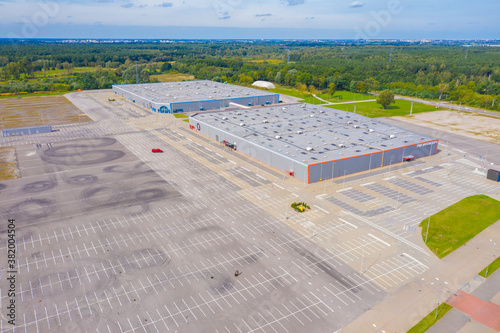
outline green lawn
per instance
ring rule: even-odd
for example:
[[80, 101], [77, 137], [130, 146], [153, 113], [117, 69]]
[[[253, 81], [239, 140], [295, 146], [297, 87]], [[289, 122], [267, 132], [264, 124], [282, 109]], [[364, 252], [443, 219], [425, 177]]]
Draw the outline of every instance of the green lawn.
[[[385, 111], [379, 103], [378, 105], [375, 101], [371, 102], [354, 103], [344, 104], [339, 104], [327, 106], [336, 109], [345, 111], [354, 112], [354, 105], [356, 105], [356, 113], [373, 118], [383, 117], [404, 116], [409, 115], [411, 107], [411, 102], [403, 100], [396, 100], [396, 103], [391, 105]], [[413, 109], [413, 113], [431, 112], [433, 111], [444, 110], [441, 108], [437, 108], [434, 106], [418, 103], [414, 102]]]
[[496, 259], [490, 264], [490, 265], [484, 268], [478, 275], [482, 276], [483, 277], [487, 277], [486, 275], [486, 271], [488, 267], [488, 276], [489, 276], [495, 272], [499, 267], [500, 269], [500, 257]]
[[44, 92], [34, 93], [20, 94], [16, 94], [4, 96], [0, 96], [0, 99], [9, 98], [27, 97], [40, 96], [47, 96], [58, 95], [62, 95], [73, 92], [75, 91], [64, 91], [60, 92], [56, 91], [54, 92]]
[[288, 88], [277, 88], [275, 89], [269, 89], [268, 91], [275, 93], [277, 93], [291, 96], [301, 98], [300, 102], [303, 102], [313, 104], [323, 104], [325, 103], [312, 96], [309, 92], [301, 93], [296, 89]]
[[[464, 199], [445, 209], [431, 216], [427, 241], [427, 245], [439, 258], [443, 258], [464, 244], [486, 228], [500, 219], [500, 202], [485, 195], [475, 195]], [[427, 218], [418, 225], [422, 228], [422, 235], [424, 242], [426, 237], [428, 219]]]
[[327, 100], [334, 103], [341, 102], [357, 101], [364, 100], [376, 99], [377, 96], [365, 94], [355, 93], [347, 91], [336, 91], [332, 98], [329, 93], [323, 94], [317, 94], [317, 96], [325, 100]]
[[[435, 319], [436, 309], [432, 311], [418, 323], [407, 332], [408, 333], [422, 333], [427, 331], [436, 321]], [[441, 303], [438, 307], [438, 313], [437, 320], [438, 320], [445, 315], [448, 311], [452, 309], [452, 306], [449, 305], [445, 303]]]

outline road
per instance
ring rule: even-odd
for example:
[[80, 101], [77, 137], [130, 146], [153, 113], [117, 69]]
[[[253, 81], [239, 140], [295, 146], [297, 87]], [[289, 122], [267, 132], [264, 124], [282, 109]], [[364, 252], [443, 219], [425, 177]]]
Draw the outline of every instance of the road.
[[449, 104], [450, 103], [438, 102], [428, 101], [415, 98], [400, 96], [395, 96], [395, 99], [405, 100], [434, 106], [444, 108], [448, 108], [452, 110], [471, 112], [492, 116], [500, 118], [500, 112], [490, 111], [484, 110], [476, 108], [472, 108], [465, 106]]
[[440, 139], [440, 147], [444, 146], [451, 150], [455, 153], [460, 155], [463, 154], [468, 159], [469, 159], [483, 167], [489, 168], [494, 167], [498, 168], [500, 165], [500, 146], [495, 144], [442, 131], [428, 128], [392, 118], [378, 118], [382, 121], [391, 125], [397, 126]]

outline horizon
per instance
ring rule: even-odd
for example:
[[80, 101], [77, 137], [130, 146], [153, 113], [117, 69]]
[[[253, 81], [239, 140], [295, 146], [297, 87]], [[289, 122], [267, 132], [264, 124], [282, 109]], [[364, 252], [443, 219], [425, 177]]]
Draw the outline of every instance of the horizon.
[[293, 0], [257, 1], [244, 2], [240, 0], [202, 0], [194, 3], [184, 0], [173, 0], [169, 2], [150, 0], [94, 0], [86, 2], [81, 0], [32, 1], [0, 0], [0, 38], [17, 39], [235, 39], [281, 39], [378, 40], [392, 39], [403, 40], [458, 40], [499, 39], [500, 23], [495, 16], [498, 5], [494, 0], [487, 0], [480, 3], [470, 3], [464, 0], [436, 2], [429, 0], [414, 2], [410, 0], [374, 0], [368, 4], [362, 1]]

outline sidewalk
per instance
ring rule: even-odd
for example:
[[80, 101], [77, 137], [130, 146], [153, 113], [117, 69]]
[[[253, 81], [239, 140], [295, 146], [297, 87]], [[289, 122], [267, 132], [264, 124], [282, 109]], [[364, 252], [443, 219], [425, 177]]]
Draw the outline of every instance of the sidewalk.
[[[500, 234], [500, 223], [498, 222], [483, 231], [473, 239], [443, 259], [439, 260], [434, 256], [430, 258], [429, 264], [430, 269], [418, 278], [395, 291], [383, 301], [346, 326], [341, 332], [377, 332], [373, 325], [387, 333], [406, 332], [436, 307], [437, 303], [439, 287], [434, 283], [438, 277], [440, 281], [448, 281], [439, 296], [440, 302], [442, 302], [462, 288], [478, 282], [473, 282], [475, 277], [491, 260], [488, 255], [490, 244], [489, 239], [498, 239]], [[483, 287], [477, 289], [474, 294], [479, 295], [484, 292], [494, 295], [500, 293], [500, 283], [493, 279]], [[453, 327], [461, 328], [468, 323], [469, 317], [464, 314], [456, 313], [453, 308], [449, 313]], [[458, 332], [451, 327], [447, 327], [444, 331], [449, 332]], [[487, 326], [485, 331], [475, 331], [475, 333], [489, 332]], [[495, 277], [500, 276], [500, 271], [496, 271]]]
[[500, 270], [498, 270], [490, 276], [476, 289], [469, 294], [460, 290], [449, 298], [446, 303], [454, 307], [433, 326], [427, 332], [434, 333], [459, 332], [463, 329], [468, 330], [469, 323], [475, 322], [477, 324], [471, 324], [476, 330], [476, 332], [496, 332], [500, 331], [500, 305], [490, 301], [496, 298], [500, 300]]

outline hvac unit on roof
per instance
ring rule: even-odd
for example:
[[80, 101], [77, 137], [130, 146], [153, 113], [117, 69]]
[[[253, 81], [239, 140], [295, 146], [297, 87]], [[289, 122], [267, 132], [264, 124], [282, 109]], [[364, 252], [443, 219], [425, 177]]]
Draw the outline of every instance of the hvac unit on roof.
[[314, 114], [311, 114], [310, 116], [311, 118], [314, 117]]
[[242, 113], [240, 112], [235, 113], [238, 115], [242, 115]]
[[265, 123], [269, 123], [270, 122], [266, 119], [265, 119], [261, 122]]
[[320, 113], [325, 113], [325, 111], [324, 110], [320, 110]]
[[390, 138], [394, 138], [397, 137], [393, 134], [389, 135]]
[[371, 128], [367, 131], [371, 132], [374, 132], [374, 129]]
[[352, 121], [348, 121], [347, 124], [352, 124], [353, 122]]
[[302, 108], [306, 108], [306, 105], [305, 104], [300, 107]]
[[355, 128], [359, 128], [361, 126], [357, 125], [352, 126]]
[[298, 132], [297, 130], [297, 134], [303, 134], [303, 131], [299, 130]]
[[228, 120], [228, 117], [222, 117], [223, 120]]
[[340, 148], [345, 148], [346, 147], [344, 143], [343, 145], [342, 143], [338, 145]]
[[281, 136], [278, 135], [274, 137], [277, 139], [281, 139]]
[[240, 126], [245, 126], [245, 123], [240, 123]]

